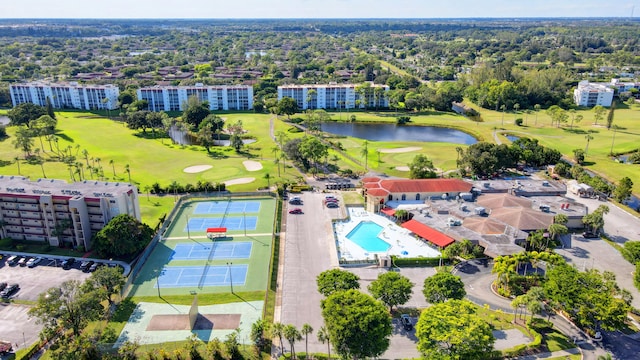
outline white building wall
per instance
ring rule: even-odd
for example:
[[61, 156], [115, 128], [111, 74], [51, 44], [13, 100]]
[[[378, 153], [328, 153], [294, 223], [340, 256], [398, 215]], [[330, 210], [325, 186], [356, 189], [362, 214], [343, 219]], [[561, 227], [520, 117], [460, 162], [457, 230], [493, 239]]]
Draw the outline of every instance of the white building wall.
[[614, 94], [614, 90], [604, 85], [600, 84], [590, 83], [587, 81], [581, 81], [578, 86], [574, 91], [574, 101], [576, 105], [587, 107], [599, 105], [607, 107], [611, 106]]
[[[316, 90], [317, 104], [314, 108], [323, 109], [335, 109], [341, 107], [348, 109], [354, 109], [356, 106], [356, 100], [360, 99], [360, 95], [356, 91], [356, 84], [311, 84], [309, 85], [286, 85], [278, 87], [278, 101], [285, 97], [290, 97], [297, 101], [299, 109], [304, 110], [309, 109], [308, 96], [308, 92], [312, 89]], [[372, 107], [378, 107], [385, 108], [389, 106], [389, 102], [387, 94], [390, 88], [385, 85], [372, 84], [370, 92], [373, 92], [375, 88], [384, 88], [384, 95], [379, 101], [379, 105], [376, 106], [373, 95], [366, 96], [364, 101], [359, 102], [359, 108]], [[337, 93], [335, 97], [330, 96], [333, 92]], [[344, 104], [339, 104], [338, 101], [344, 101]]]
[[[11, 99], [14, 107], [22, 103], [31, 103], [42, 106], [46, 106], [46, 99], [49, 98], [54, 108], [72, 108], [88, 110], [99, 109], [104, 109], [113, 110], [117, 108], [118, 102], [119, 90], [117, 86], [111, 85], [99, 85], [83, 86], [76, 83], [60, 84], [51, 83], [33, 82], [34, 83], [19, 84], [10, 86]], [[89, 98], [92, 98], [92, 105], [90, 106]], [[106, 98], [106, 103], [101, 102]]]
[[[157, 109], [149, 107], [153, 111], [170, 111], [170, 102], [169, 89], [177, 89], [180, 112], [184, 110], [184, 105], [188, 100], [189, 95], [188, 90], [197, 89], [199, 92], [206, 93], [203, 100], [208, 101], [210, 110], [249, 110], [253, 108], [253, 90], [252, 86], [239, 85], [237, 86], [204, 86], [197, 84], [196, 86], [162, 87], [141, 88], [137, 90], [138, 98], [147, 100], [151, 105], [151, 100], [155, 98], [152, 90], [160, 90], [162, 94], [162, 99], [161, 106]], [[229, 105], [230, 96], [235, 96], [237, 106], [232, 106]], [[239, 98], [246, 95], [247, 99], [246, 103], [240, 101]], [[234, 91], [238, 93], [232, 95]]]

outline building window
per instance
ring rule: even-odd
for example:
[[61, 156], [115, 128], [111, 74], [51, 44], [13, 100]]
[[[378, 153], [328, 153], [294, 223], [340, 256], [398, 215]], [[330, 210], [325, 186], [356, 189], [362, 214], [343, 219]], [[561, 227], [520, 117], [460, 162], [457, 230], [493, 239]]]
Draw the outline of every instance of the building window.
[[402, 194], [401, 199], [403, 201], [407, 200], [406, 199], [406, 194]]
[[420, 193], [416, 194], [415, 200], [420, 201], [418, 200], [422, 200], [420, 198], [420, 194], [418, 194]]
[[393, 200], [393, 196], [391, 195], [392, 194], [388, 195], [388, 201], [392, 201]]

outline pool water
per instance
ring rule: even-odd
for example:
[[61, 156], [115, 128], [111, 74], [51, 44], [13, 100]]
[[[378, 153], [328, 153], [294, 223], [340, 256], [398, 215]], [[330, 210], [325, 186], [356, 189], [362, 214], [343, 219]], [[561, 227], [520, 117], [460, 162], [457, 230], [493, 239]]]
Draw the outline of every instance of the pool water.
[[392, 246], [377, 236], [383, 231], [383, 227], [373, 222], [365, 221], [357, 225], [346, 237], [368, 252], [385, 252]]

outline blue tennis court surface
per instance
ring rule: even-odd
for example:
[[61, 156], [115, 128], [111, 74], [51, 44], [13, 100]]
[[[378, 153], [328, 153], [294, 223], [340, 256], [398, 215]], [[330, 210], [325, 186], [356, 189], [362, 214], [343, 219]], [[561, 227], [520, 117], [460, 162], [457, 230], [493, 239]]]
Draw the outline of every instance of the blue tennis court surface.
[[252, 242], [214, 242], [216, 243], [194, 244], [177, 244], [169, 260], [191, 260], [214, 259], [245, 259], [250, 258], [252, 246]]
[[236, 213], [257, 213], [260, 209], [260, 201], [213, 201], [211, 202], [198, 202], [193, 213], [196, 214], [213, 214]]
[[244, 285], [248, 268], [248, 265], [235, 265], [227, 266], [223, 265], [217, 266], [196, 266], [174, 267], [164, 267], [161, 274], [158, 278], [155, 288], [186, 287], [215, 286], [229, 286], [231, 282], [235, 285]]
[[255, 230], [257, 223], [257, 216], [238, 216], [232, 217], [228, 216], [223, 218], [189, 218], [188, 225], [188, 230], [186, 226], [183, 231], [185, 232], [190, 231], [200, 231], [204, 232], [207, 228], [218, 227], [226, 227], [228, 231], [239, 230]]

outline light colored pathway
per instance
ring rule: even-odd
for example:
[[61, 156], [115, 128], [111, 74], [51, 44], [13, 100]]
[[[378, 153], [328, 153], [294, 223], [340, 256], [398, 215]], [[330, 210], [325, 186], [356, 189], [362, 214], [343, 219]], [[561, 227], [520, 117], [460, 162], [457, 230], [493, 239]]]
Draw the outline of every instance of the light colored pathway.
[[541, 353], [533, 355], [524, 356], [515, 358], [517, 360], [530, 360], [541, 359], [556, 358], [573, 355], [580, 354], [580, 350], [577, 348], [573, 348], [565, 350], [558, 351]]
[[398, 166], [397, 165], [396, 170], [401, 171], [406, 171], [404, 172], [410, 171], [410, 170], [409, 166]]

